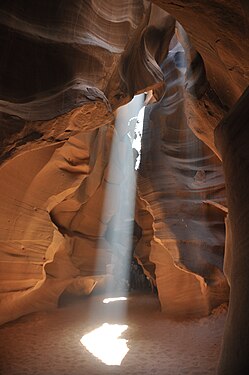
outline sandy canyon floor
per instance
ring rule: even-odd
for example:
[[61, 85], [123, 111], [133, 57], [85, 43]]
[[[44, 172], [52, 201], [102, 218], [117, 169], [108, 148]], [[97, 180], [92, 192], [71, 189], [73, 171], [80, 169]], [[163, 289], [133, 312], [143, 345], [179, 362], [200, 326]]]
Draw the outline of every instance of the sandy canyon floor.
[[[180, 322], [169, 320], [160, 311], [157, 298], [151, 294], [132, 293], [127, 296], [127, 300], [103, 303], [104, 295], [97, 295], [86, 298], [70, 299], [64, 298], [59, 309], [49, 312], [35, 313], [4, 325], [0, 329], [0, 375], [85, 375], [112, 374], [157, 375], [214, 375], [218, 360], [226, 315], [226, 307], [222, 306], [215, 310], [211, 316], [199, 320]], [[119, 349], [123, 350], [123, 354], [119, 354]]]

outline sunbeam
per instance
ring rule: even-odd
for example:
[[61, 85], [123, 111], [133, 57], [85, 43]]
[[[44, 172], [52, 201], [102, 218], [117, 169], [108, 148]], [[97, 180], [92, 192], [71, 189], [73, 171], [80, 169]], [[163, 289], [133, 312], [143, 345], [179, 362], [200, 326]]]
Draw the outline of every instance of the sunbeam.
[[[133, 232], [136, 180], [135, 169], [136, 159], [140, 151], [138, 143], [141, 141], [141, 129], [137, 129], [138, 123], [140, 127], [143, 121], [143, 111], [140, 111], [144, 102], [144, 93], [137, 96], [129, 103], [117, 110], [112, 146], [109, 162], [109, 167], [106, 181], [105, 194], [101, 221], [106, 228], [104, 235], [99, 242], [99, 249], [103, 248], [103, 241], [107, 241], [111, 255], [106, 266], [106, 282], [103, 292], [112, 297], [112, 293], [118, 291], [121, 295], [125, 296], [129, 287], [129, 277], [132, 252], [132, 240]], [[98, 256], [97, 254], [96, 265], [98, 266]], [[136, 145], [133, 144], [136, 138]]]

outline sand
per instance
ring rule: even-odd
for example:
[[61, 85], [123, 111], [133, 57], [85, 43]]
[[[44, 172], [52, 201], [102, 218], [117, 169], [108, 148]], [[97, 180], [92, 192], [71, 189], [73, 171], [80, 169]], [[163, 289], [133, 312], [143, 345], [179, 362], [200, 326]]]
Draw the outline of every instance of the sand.
[[[156, 296], [151, 294], [132, 293], [128, 295], [127, 301], [119, 301], [103, 304], [104, 295], [97, 295], [86, 298], [69, 299], [65, 297], [61, 302], [61, 307], [53, 311], [30, 314], [15, 321], [4, 325], [0, 329], [0, 375], [82, 375], [115, 374], [190, 375], [213, 375], [217, 365], [227, 310], [225, 305], [215, 310], [209, 317], [196, 320], [180, 322], [169, 320], [160, 311]], [[94, 356], [79, 342], [84, 335], [103, 325], [105, 323], [127, 325], [128, 327], [121, 336], [122, 342], [130, 349], [120, 365], [106, 365]], [[106, 341], [103, 351], [107, 349], [108, 345]]]

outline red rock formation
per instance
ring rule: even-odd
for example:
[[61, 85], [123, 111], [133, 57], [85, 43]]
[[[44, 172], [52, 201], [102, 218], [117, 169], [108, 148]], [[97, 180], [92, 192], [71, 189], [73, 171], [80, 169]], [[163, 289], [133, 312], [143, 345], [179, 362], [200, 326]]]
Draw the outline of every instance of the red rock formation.
[[112, 111], [132, 98], [135, 93], [156, 85], [160, 85], [163, 77], [158, 65], [167, 54], [167, 47], [174, 32], [175, 20], [164, 13], [160, 16], [159, 25], [154, 25], [155, 16], [148, 1], [136, 2], [132, 0], [125, 1], [121, 7], [114, 1], [108, 0], [102, 8], [97, 0], [66, 3], [37, 1], [35, 7], [24, 1], [2, 2], [0, 15], [1, 35], [0, 44], [3, 57], [0, 63], [1, 86], [0, 107], [3, 124], [1, 131], [2, 151], [3, 160], [15, 152], [16, 147], [23, 149], [28, 142], [34, 140], [38, 143], [58, 141], [66, 138], [60, 134], [66, 129], [67, 137], [74, 132], [93, 129], [113, 120]]
[[200, 54], [205, 62], [205, 66], [208, 80], [212, 88], [224, 105], [229, 107], [235, 103], [248, 85], [249, 72], [248, 61], [248, 37], [249, 33], [248, 18], [248, 1], [230, 2], [223, 0], [212, 0], [205, 3], [201, 0], [153, 0], [153, 2], [163, 8], [170, 14], [176, 18], [186, 31], [193, 45]]
[[[53, 222], [59, 225], [56, 221], [55, 208], [61, 205], [61, 201], [75, 192], [77, 197], [78, 189], [81, 185], [83, 197], [81, 202], [73, 201], [67, 213], [67, 209], [61, 215], [62, 222], [69, 215], [80, 209], [81, 203], [88, 197], [88, 205], [91, 201], [89, 197], [93, 196], [100, 187], [107, 164], [111, 135], [106, 126], [92, 132], [82, 133], [71, 138], [61, 147], [51, 146], [26, 152], [12, 159], [1, 168], [1, 197], [5, 200], [3, 215], [1, 219], [1, 322], [12, 319], [27, 313], [56, 306], [59, 295], [74, 281], [79, 282], [79, 275], [88, 276], [90, 272], [80, 273], [80, 262], [75, 261], [78, 252], [75, 248], [79, 247], [80, 237], [71, 238], [58, 232]], [[92, 289], [95, 281], [88, 277], [81, 280], [82, 293], [88, 294]], [[90, 250], [85, 269], [89, 268], [89, 264], [93, 262]], [[98, 211], [94, 211], [97, 220]], [[90, 216], [87, 223], [91, 225]], [[102, 147], [104, 141], [107, 147]], [[73, 258], [71, 252], [75, 249]]]
[[224, 204], [225, 194], [221, 163], [205, 145], [197, 139], [187, 125], [185, 110], [188, 114], [188, 107], [184, 108], [184, 80], [181, 72], [176, 68], [174, 58], [177, 54], [172, 51], [164, 64], [166, 90], [162, 99], [157, 103], [148, 105], [145, 110], [140, 167], [138, 171], [138, 195], [147, 205], [147, 209], [153, 217], [153, 237], [151, 241], [150, 259], [155, 265], [156, 280], [162, 309], [170, 316], [195, 316], [208, 314], [214, 306], [225, 300], [228, 291], [222, 271], [224, 239], [224, 216], [222, 212], [204, 202], [209, 200]]
[[[249, 335], [246, 330], [248, 269], [246, 259], [247, 229], [247, 155], [246, 151], [247, 92], [217, 129], [214, 142], [214, 130], [226, 112], [234, 105], [248, 85], [249, 70], [248, 61], [249, 10], [247, 1], [231, 2], [216, 0], [205, 2], [198, 0], [152, 0], [159, 8], [146, 1], [125, 0], [120, 4], [112, 0], [102, 2], [95, 0], [62, 2], [16, 0], [1, 2], [0, 7], [0, 122], [1, 194], [0, 265], [1, 323], [29, 312], [54, 306], [60, 294], [67, 288], [76, 293], [89, 293], [96, 283], [96, 273], [101, 274], [109, 258], [109, 245], [104, 233], [116, 210], [115, 204], [106, 215], [103, 232], [99, 231], [104, 192], [108, 183], [107, 173], [108, 159], [113, 131], [114, 111], [137, 93], [153, 89], [157, 104], [150, 104], [146, 112], [141, 168], [139, 172], [136, 220], [142, 231], [135, 253], [148, 275], [157, 283], [162, 306], [174, 313], [207, 314], [212, 306], [223, 299], [225, 283], [221, 270], [223, 234], [221, 229], [223, 200], [224, 196], [219, 162], [209, 150], [193, 136], [187, 126], [223, 160], [228, 196], [228, 211], [225, 266], [225, 271], [231, 286], [231, 301], [219, 374], [234, 374], [248, 366], [246, 346]], [[184, 49], [187, 68], [184, 91], [178, 86], [175, 67], [166, 59], [170, 42], [176, 26], [176, 34]], [[96, 243], [101, 237], [103, 254], [98, 271], [94, 270]], [[168, 282], [174, 282], [175, 288], [183, 298], [176, 298]], [[162, 67], [166, 60], [166, 77], [166, 92], [163, 84], [164, 76]], [[193, 295], [193, 311], [186, 306]], [[185, 101], [185, 118], [178, 117], [183, 111], [183, 96]], [[183, 56], [181, 51], [175, 57], [175, 61]], [[123, 146], [121, 134], [118, 142]], [[161, 169], [166, 177], [162, 181]]]
[[[231, 293], [229, 307], [229, 312], [218, 374], [247, 373], [249, 368], [248, 355], [248, 340], [249, 334], [247, 330], [248, 325], [246, 311], [248, 311], [248, 267], [246, 259], [247, 228], [248, 226], [246, 213], [247, 201], [245, 196], [247, 189], [247, 158], [245, 153], [246, 145], [246, 124], [248, 120], [248, 93], [246, 92], [243, 97], [217, 129], [216, 136], [216, 142], [220, 155], [224, 160], [224, 168], [228, 198], [228, 212], [225, 265], [225, 271], [231, 286]], [[174, 1], [160, 0], [153, 0], [159, 5], [175, 17], [181, 23], [188, 34], [192, 42], [204, 60], [208, 79], [212, 88], [219, 99], [215, 106], [217, 110], [221, 102], [223, 106], [230, 108], [234, 105], [248, 85], [249, 70], [248, 61], [249, 10], [247, 1], [233, 2], [226, 2], [222, 0], [209, 1], [208, 4], [198, 0], [189, 1], [181, 0]], [[210, 112], [210, 105], [213, 101], [206, 92], [197, 105]], [[217, 116], [217, 111], [211, 110], [211, 117], [208, 112], [205, 117], [212, 118]], [[200, 127], [199, 138], [204, 137]], [[205, 142], [210, 145], [210, 141], [207, 136]], [[218, 123], [211, 121], [215, 128]], [[192, 113], [196, 115], [196, 109]]]
[[244, 374], [249, 371], [248, 352], [249, 338], [248, 315], [249, 304], [248, 271], [249, 267], [248, 260], [248, 244], [249, 240], [248, 227], [248, 208], [247, 204], [248, 200], [248, 145], [247, 147], [249, 110], [248, 104], [249, 94], [248, 88], [239, 101], [219, 125], [215, 131], [216, 144], [222, 156], [223, 163], [226, 181], [226, 185], [229, 213], [228, 230], [229, 236], [226, 243], [226, 273], [231, 287], [229, 309], [226, 325], [219, 369], [217, 373], [228, 375], [238, 373]]
[[[32, 17], [32, 7], [23, 2], [3, 3], [1, 8], [2, 48], [5, 57], [0, 66], [2, 76], [1, 105], [3, 123], [2, 132], [2, 160], [9, 159], [2, 167], [0, 172], [4, 183], [1, 187], [3, 197], [7, 196], [2, 228], [2, 250], [1, 267], [6, 270], [1, 277], [1, 322], [13, 319], [26, 313], [55, 306], [60, 294], [66, 289], [78, 294], [88, 294], [100, 279], [95, 275], [104, 275], [111, 256], [110, 245], [105, 238], [108, 224], [117, 209], [117, 202], [113, 201], [111, 206], [103, 212], [104, 197], [107, 184], [114, 195], [122, 181], [123, 171], [118, 163], [116, 176], [108, 177], [107, 165], [113, 130], [112, 124], [114, 119], [112, 110], [141, 90], [162, 84], [162, 73], [158, 64], [165, 58], [174, 30], [175, 20], [154, 7], [152, 13], [148, 2], [136, 3], [128, 0], [121, 10], [113, 1], [107, 2], [101, 12], [97, 0], [86, 4], [76, 3], [53, 6], [39, 1]], [[120, 136], [118, 158], [128, 160], [122, 151], [126, 129]], [[20, 184], [12, 183], [18, 170]], [[159, 15], [159, 26], [153, 24]], [[36, 53], [33, 59], [28, 51]], [[8, 44], [10, 34], [12, 42]]]

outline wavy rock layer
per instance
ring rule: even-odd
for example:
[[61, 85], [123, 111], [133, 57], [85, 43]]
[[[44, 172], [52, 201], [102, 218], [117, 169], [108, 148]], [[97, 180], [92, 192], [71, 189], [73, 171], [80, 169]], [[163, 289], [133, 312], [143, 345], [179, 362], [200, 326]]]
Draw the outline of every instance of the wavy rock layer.
[[0, 9], [0, 23], [1, 31], [0, 44], [3, 57], [0, 63], [0, 107], [2, 123], [1, 132], [1, 155], [3, 160], [14, 154], [17, 148], [25, 149], [28, 143], [34, 140], [36, 144], [59, 141], [64, 130], [68, 131], [67, 138], [76, 131], [94, 129], [113, 120], [112, 110], [131, 99], [135, 93], [160, 84], [162, 75], [159, 65], [167, 54], [169, 42], [174, 32], [175, 20], [163, 12], [159, 20], [159, 26], [154, 24], [158, 11], [154, 5], [152, 13], [150, 2], [129, 0], [122, 2], [122, 6], [111, 0], [106, 1], [104, 5], [96, 0], [86, 1], [58, 2], [38, 1], [35, 5], [24, 1], [2, 2]]
[[175, 17], [184, 28], [190, 38], [193, 45], [200, 54], [205, 62], [208, 80], [212, 88], [225, 106], [231, 107], [239, 98], [248, 85], [249, 74], [248, 57], [249, 15], [248, 1], [244, 0], [238, 2], [234, 1], [229, 2], [224, 0], [212, 0], [206, 3], [201, 0], [178, 0], [174, 1], [166, 0], [153, 0], [153, 2], [161, 7], [174, 17]]
[[[207, 71], [207, 76], [211, 86], [224, 106], [232, 109], [229, 115], [219, 126], [216, 135], [216, 142], [219, 154], [224, 161], [224, 168], [228, 198], [228, 211], [225, 265], [225, 271], [231, 286], [231, 296], [222, 352], [218, 374], [248, 373], [249, 369], [248, 354], [248, 342], [249, 334], [246, 313], [248, 309], [248, 269], [246, 249], [248, 241], [247, 193], [248, 189], [247, 149], [248, 107], [248, 89], [236, 105], [236, 102], [248, 86], [249, 70], [248, 60], [249, 12], [248, 1], [230, 2], [221, 0], [209, 1], [208, 4], [197, 0], [190, 1], [178, 0], [173, 2], [165, 0], [155, 0], [154, 2], [176, 17], [190, 37], [192, 42], [204, 60]], [[200, 99], [200, 104], [206, 107], [207, 112], [210, 112], [210, 101]], [[203, 137], [201, 125], [198, 136]], [[216, 111], [211, 110], [212, 114], [216, 115]], [[196, 115], [196, 109], [192, 113]]]
[[159, 102], [146, 106], [142, 142], [141, 163], [138, 173], [138, 195], [147, 203], [147, 209], [153, 218], [152, 226], [154, 234], [151, 244], [150, 261], [154, 263], [159, 296], [163, 310], [173, 316], [207, 314], [213, 307], [226, 299], [228, 295], [227, 285], [222, 271], [223, 263], [224, 233], [224, 213], [214, 206], [223, 206], [225, 202], [224, 180], [220, 161], [215, 156], [202, 142], [197, 139], [187, 125], [184, 107], [183, 80], [182, 73], [176, 68], [175, 61], [176, 54], [171, 53], [164, 65], [166, 89], [165, 94]]
[[[111, 0], [104, 3], [95, 0], [89, 1], [55, 2], [38, 1], [35, 5], [24, 1], [2, 2], [0, 7], [1, 47], [3, 58], [0, 63], [1, 160], [6, 161], [1, 168], [1, 195], [4, 201], [1, 229], [1, 323], [30, 312], [55, 306], [60, 295], [66, 289], [75, 294], [89, 294], [96, 285], [101, 283], [106, 272], [106, 265], [110, 263], [111, 247], [106, 238], [107, 227], [117, 210], [118, 202], [114, 200], [103, 214], [104, 197], [108, 188], [114, 197], [120, 184], [125, 183], [124, 171], [118, 162], [113, 180], [108, 174], [108, 160], [111, 147], [114, 117], [113, 110], [131, 98], [137, 92], [162, 85], [163, 75], [159, 65], [167, 55], [169, 43], [174, 33], [175, 20], [146, 1], [124, 1], [121, 6]], [[120, 133], [117, 160], [126, 160], [125, 129]]]
[[[219, 127], [216, 135], [217, 147], [214, 143], [214, 130], [226, 111], [233, 106], [248, 85], [249, 71], [248, 61], [249, 9], [247, 0], [235, 1], [213, 0], [206, 2], [198, 0], [152, 0], [172, 15], [162, 12], [148, 1], [126, 0], [121, 3], [112, 0], [52, 1], [5, 0], [0, 3], [0, 44], [1, 48], [0, 71], [0, 159], [5, 162], [0, 169], [1, 184], [0, 251], [1, 322], [13, 319], [25, 313], [54, 306], [60, 293], [68, 286], [71, 291], [89, 293], [96, 283], [96, 275], [92, 275], [95, 246], [100, 237], [105, 245], [98, 272], [102, 272], [110, 253], [102, 232], [97, 232], [104, 191], [108, 182], [105, 177], [112, 134], [110, 127], [114, 120], [113, 110], [130, 99], [135, 93], [153, 88], [155, 98], [163, 100], [147, 109], [144, 136], [150, 137], [147, 144], [144, 140], [136, 219], [143, 232], [135, 251], [146, 272], [158, 285], [162, 306], [167, 310], [192, 313], [186, 303], [194, 296], [194, 306], [199, 313], [207, 313], [212, 305], [222, 299], [221, 295], [225, 290], [222, 272], [222, 214], [218, 211], [222, 206], [224, 196], [219, 164], [211, 152], [195, 139], [186, 126], [186, 121], [196, 134], [223, 160], [228, 194], [228, 208], [225, 271], [231, 285], [231, 299], [219, 374], [243, 373], [248, 366], [248, 336], [247, 328], [248, 294], [247, 236], [248, 222], [247, 142], [248, 92]], [[187, 69], [186, 88], [183, 92], [177, 80], [167, 77], [168, 88], [165, 96], [162, 87], [164, 76], [161, 68], [168, 52], [168, 45], [174, 33], [175, 21], [172, 16], [177, 19], [177, 36], [185, 51]], [[186, 119], [177, 118], [183, 112], [182, 103], [183, 94], [187, 105]], [[174, 56], [179, 68], [182, 51]], [[166, 66], [174, 77], [175, 69], [167, 62]], [[174, 282], [178, 297], [168, 285]], [[164, 180], [158, 174], [163, 172]], [[188, 33], [187, 37], [180, 24]]]
[[[162, 307], [172, 315], [206, 315], [213, 306], [226, 299], [227, 288], [222, 269], [224, 236], [223, 213], [218, 210], [224, 205], [225, 197], [221, 165], [211, 151], [195, 138], [187, 125], [218, 154], [213, 135], [214, 129], [228, 107], [236, 101], [247, 83], [248, 65], [243, 32], [249, 32], [246, 24], [240, 29], [237, 21], [247, 9], [244, 4], [230, 6], [221, 1], [211, 1], [204, 12], [200, 1], [156, 2], [179, 19], [189, 34], [191, 40], [174, 18], [149, 2], [128, 0], [122, 2], [90, 0], [65, 2], [35, 1], [3, 1], [0, 6], [1, 50], [3, 57], [0, 62], [1, 158], [8, 161], [1, 167], [1, 196], [5, 197], [1, 228], [1, 322], [13, 319], [25, 313], [54, 306], [59, 296], [65, 289], [78, 294], [89, 294], [97, 283], [101, 284], [112, 253], [105, 233], [117, 211], [117, 202], [113, 203], [103, 217], [104, 196], [108, 185], [114, 195], [118, 186], [125, 182], [121, 166], [117, 162], [117, 176], [113, 181], [108, 175], [108, 160], [113, 132], [114, 110], [137, 93], [153, 88], [158, 104], [150, 104], [146, 110], [141, 165], [139, 172], [136, 221], [143, 232], [134, 252], [146, 273], [157, 284]], [[185, 50], [178, 49], [166, 60], [176, 24], [177, 37]], [[118, 138], [121, 159], [126, 157], [124, 143], [126, 126]], [[187, 70], [183, 89], [182, 72], [186, 64]], [[100, 259], [96, 265], [97, 247], [100, 247]], [[188, 105], [184, 113], [183, 99]]]
[[[67, 235], [63, 236], [53, 224], [53, 216], [50, 212], [54, 210], [66, 197], [74, 192], [80, 187], [82, 191], [81, 203], [71, 205], [69, 211], [79, 210], [81, 204], [87, 201], [88, 207], [99, 188], [103, 188], [103, 175], [107, 165], [112, 131], [103, 126], [100, 130], [82, 134], [73, 137], [61, 147], [51, 146], [24, 153], [5, 164], [1, 171], [1, 196], [5, 198], [4, 214], [1, 218], [1, 322], [16, 318], [21, 315], [34, 311], [56, 306], [59, 296], [74, 279], [80, 284], [78, 276], [93, 275], [91, 271], [94, 266], [95, 257], [87, 246], [87, 238], [84, 243], [88, 254], [86, 263], [83, 254], [81, 261], [84, 265], [84, 273], [80, 272], [81, 269], [77, 260], [77, 250], [80, 246], [81, 237], [77, 236], [73, 238]], [[90, 277], [81, 280], [82, 293], [89, 294], [96, 282]], [[97, 205], [94, 215], [101, 214], [101, 205]], [[66, 210], [64, 216], [69, 215]], [[18, 179], [18, 183], [14, 182]]]

